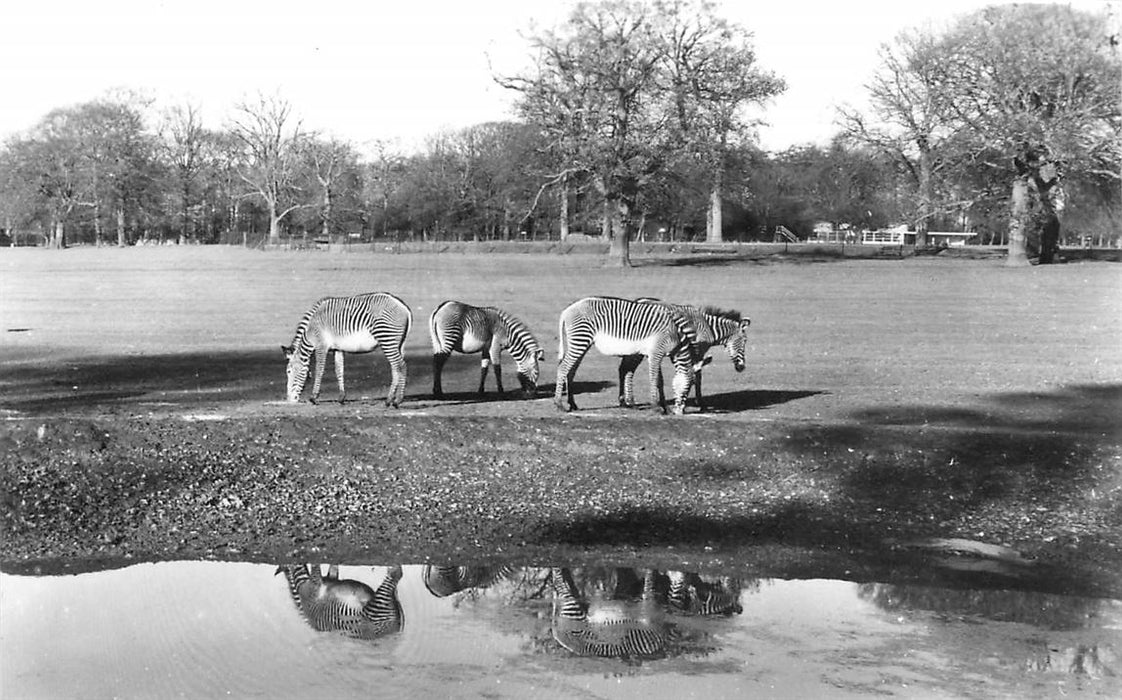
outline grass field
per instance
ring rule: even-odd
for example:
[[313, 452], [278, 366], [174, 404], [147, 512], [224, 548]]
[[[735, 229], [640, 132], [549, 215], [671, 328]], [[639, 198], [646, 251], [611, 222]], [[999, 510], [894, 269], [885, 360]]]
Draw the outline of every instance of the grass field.
[[[122, 401], [220, 402], [243, 401], [251, 405], [283, 398], [284, 361], [278, 346], [289, 341], [301, 313], [320, 296], [383, 290], [398, 294], [413, 310], [415, 324], [406, 344], [410, 373], [406, 404], [442, 410], [432, 402], [427, 314], [444, 298], [502, 306], [525, 320], [547, 351], [541, 382], [551, 390], [555, 371], [558, 311], [584, 294], [646, 296], [739, 309], [752, 319], [747, 371], [737, 376], [719, 348], [704, 384], [718, 407], [747, 418], [842, 419], [873, 410], [919, 420], [963, 410], [1031, 410], [1032, 400], [1009, 402], [1011, 396], [1063, 397], [1075, 387], [1122, 383], [1122, 268], [1105, 263], [1009, 270], [994, 262], [937, 260], [707, 264], [706, 258], [649, 264], [625, 271], [602, 267], [600, 259], [571, 256], [376, 255], [249, 252], [234, 248], [184, 249], [80, 249], [57, 253], [21, 249], [0, 252], [3, 407], [12, 410], [110, 407]], [[580, 408], [606, 408], [615, 405], [615, 361], [590, 353], [578, 372]], [[348, 358], [351, 395], [380, 398], [388, 385], [388, 368], [378, 354]], [[447, 366], [446, 390], [469, 392], [478, 380], [478, 357], [456, 356]], [[516, 411], [552, 411], [547, 401], [518, 405]], [[502, 412], [506, 405], [475, 406], [465, 410]], [[332, 399], [334, 388], [328, 368], [324, 398]], [[507, 361], [508, 386], [513, 386], [513, 369]], [[638, 382], [638, 396], [645, 399], [645, 381]]]
[[[1050, 577], [1078, 571], [1091, 591], [1122, 592], [1122, 266], [1102, 262], [1007, 270], [1000, 261], [917, 258], [898, 260], [724, 260], [703, 256], [641, 260], [633, 270], [610, 269], [594, 256], [267, 252], [212, 248], [0, 250], [0, 410], [7, 419], [0, 441], [17, 455], [3, 476], [7, 561], [43, 557], [246, 557], [274, 561], [306, 550], [370, 559], [372, 552], [400, 552], [406, 561], [513, 550], [537, 560], [580, 551], [616, 557], [621, 549], [667, 558], [753, 557], [771, 575], [823, 575], [803, 566], [809, 557], [836, 563], [836, 575], [886, 563], [898, 573], [898, 543], [925, 535], [1008, 544], [1052, 564]], [[616, 408], [616, 360], [589, 353], [577, 375], [579, 412], [562, 417], [552, 405], [558, 312], [571, 301], [587, 294], [645, 296], [738, 309], [752, 319], [746, 371], [737, 375], [720, 348], [704, 377], [713, 411], [673, 417]], [[415, 324], [406, 344], [410, 378], [401, 410], [382, 407], [389, 369], [379, 353], [348, 359], [348, 405], [335, 404], [330, 367], [320, 406], [284, 404], [284, 344], [303, 311], [320, 296], [389, 290], [411, 305]], [[504, 307], [529, 324], [547, 351], [538, 400], [477, 399], [478, 357], [455, 356], [445, 368], [445, 401], [432, 399], [427, 318], [436, 303], [449, 298]], [[517, 385], [507, 362], [507, 389]]]

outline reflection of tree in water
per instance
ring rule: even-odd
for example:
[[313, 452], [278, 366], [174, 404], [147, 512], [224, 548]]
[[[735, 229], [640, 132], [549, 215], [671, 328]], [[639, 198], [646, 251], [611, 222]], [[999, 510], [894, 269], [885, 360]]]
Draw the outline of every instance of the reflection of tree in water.
[[[1098, 599], [1053, 595], [1034, 592], [998, 590], [960, 590], [872, 583], [859, 585], [858, 596], [889, 612], [928, 611], [944, 616], [977, 617], [995, 621], [1023, 624], [1057, 632], [1082, 630], [1093, 626], [1092, 620], [1106, 613], [1107, 602]], [[1037, 672], [1055, 672], [1100, 678], [1115, 675], [1119, 666], [1118, 649], [1093, 643], [1070, 646], [1052, 645], [1041, 639], [1041, 649], [1025, 662], [1026, 670]]]

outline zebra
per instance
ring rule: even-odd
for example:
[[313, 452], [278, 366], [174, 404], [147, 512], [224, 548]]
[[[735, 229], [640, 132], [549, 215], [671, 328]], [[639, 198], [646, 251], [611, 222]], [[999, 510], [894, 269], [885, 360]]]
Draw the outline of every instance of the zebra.
[[403, 611], [397, 596], [397, 586], [402, 577], [402, 566], [392, 566], [376, 590], [357, 580], [338, 578], [338, 565], [331, 565], [326, 576], [322, 576], [320, 565], [299, 564], [279, 566], [275, 574], [284, 574], [294, 603], [301, 615], [314, 630], [323, 632], [337, 631], [351, 637], [372, 640], [402, 631], [405, 622]]
[[529, 398], [534, 396], [539, 373], [539, 363], [545, 356], [535, 338], [523, 322], [505, 311], [494, 307], [477, 307], [448, 299], [438, 305], [430, 317], [429, 327], [433, 350], [433, 395], [438, 398], [443, 395], [441, 380], [442, 368], [453, 351], [468, 354], [479, 352], [482, 354], [481, 373], [478, 393], [483, 396], [489, 367], [493, 366], [498, 393], [503, 393], [500, 359], [501, 350], [505, 349], [515, 361], [523, 396]]
[[468, 589], [477, 588], [487, 588], [510, 575], [513, 569], [509, 566], [494, 567], [482, 566], [447, 566], [425, 565], [422, 574], [422, 579], [426, 588], [434, 597], [443, 598]]
[[644, 577], [641, 607], [647, 614], [637, 618], [627, 617], [590, 621], [586, 603], [581, 600], [569, 569], [565, 568], [550, 568], [553, 593], [552, 635], [561, 646], [577, 655], [629, 659], [651, 659], [667, 656], [669, 633], [664, 623], [654, 616], [655, 572], [649, 569]]
[[380, 346], [391, 368], [392, 378], [385, 405], [397, 407], [404, 398], [407, 371], [403, 349], [404, 342], [412, 324], [412, 312], [403, 301], [389, 293], [377, 292], [347, 297], [325, 297], [316, 302], [304, 315], [298, 325], [291, 345], [281, 347], [287, 359], [287, 401], [297, 402], [306, 382], [310, 359], [314, 353], [316, 362], [315, 375], [310, 401], [315, 404], [319, 396], [327, 355], [333, 353], [340, 404], [345, 401], [343, 353], [368, 353]]
[[685, 614], [707, 616], [741, 614], [743, 610], [740, 600], [740, 584], [732, 579], [723, 579], [718, 583], [707, 582], [695, 573], [685, 573], [678, 571], [668, 571], [670, 585], [666, 600], [672, 609]]
[[[661, 304], [674, 309], [687, 318], [697, 334], [695, 349], [699, 356], [704, 356], [712, 346], [724, 344], [736, 372], [743, 372], [745, 365], [744, 357], [748, 331], [751, 321], [738, 311], [720, 309], [710, 306], [700, 307], [672, 304], [651, 298], [638, 298], [636, 302]], [[634, 373], [643, 360], [643, 355], [637, 354], [621, 358], [619, 370], [619, 399], [621, 407], [634, 405], [632, 385]], [[704, 410], [702, 402], [702, 369], [711, 359], [706, 357], [696, 368], [694, 383], [696, 400], [700, 410]]]
[[[559, 357], [554, 399], [558, 409], [571, 411], [576, 409], [571, 385], [578, 366], [590, 347], [594, 345], [602, 354], [625, 357], [639, 353], [649, 359], [652, 401], [656, 400], [661, 412], [667, 413], [661, 371], [661, 359], [668, 355], [675, 368], [673, 383], [675, 394], [674, 413], [683, 413], [698, 358], [694, 345], [696, 333], [687, 318], [670, 307], [657, 304], [644, 304], [620, 298], [597, 296], [579, 299], [562, 311], [559, 322]], [[563, 399], [568, 393], [568, 405]]]

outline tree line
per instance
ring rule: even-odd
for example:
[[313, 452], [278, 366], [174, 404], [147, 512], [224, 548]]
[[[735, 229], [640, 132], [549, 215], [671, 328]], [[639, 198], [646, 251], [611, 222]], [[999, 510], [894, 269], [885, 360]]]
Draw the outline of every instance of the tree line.
[[269, 244], [407, 237], [421, 240], [559, 239], [581, 232], [611, 240], [611, 258], [626, 266], [630, 240], [771, 240], [779, 225], [806, 239], [817, 221], [860, 229], [906, 222], [924, 246], [927, 230], [973, 230], [983, 243], [1008, 244], [1011, 263], [1053, 260], [1059, 244], [1094, 235], [1099, 245], [1118, 241], [1122, 152], [1119, 43], [1106, 16], [1057, 5], [1011, 5], [981, 9], [939, 30], [910, 30], [884, 45], [862, 104], [839, 107], [836, 135], [827, 146], [802, 145], [774, 154], [759, 150], [749, 108], [761, 110], [787, 87], [780, 76], [758, 65], [748, 30], [721, 17], [706, 0], [602, 0], [577, 4], [564, 22], [526, 37], [533, 60], [522, 72], [493, 78], [517, 95], [512, 119], [434, 134], [411, 153], [379, 140], [365, 148], [305, 127], [289, 102], [277, 94], [244, 99], [220, 128], [203, 124], [198, 106], [186, 104], [159, 110], [135, 95], [117, 93], [83, 104], [56, 109], [25, 133], [8, 138], [0, 147], [0, 227], [11, 237], [60, 248], [72, 242], [127, 245], [146, 240], [209, 243]]

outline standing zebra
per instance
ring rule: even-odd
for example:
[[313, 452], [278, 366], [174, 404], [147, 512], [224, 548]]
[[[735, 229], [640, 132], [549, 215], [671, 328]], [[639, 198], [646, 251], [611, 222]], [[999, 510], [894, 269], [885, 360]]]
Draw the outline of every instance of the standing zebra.
[[664, 620], [658, 616], [655, 601], [654, 570], [647, 571], [643, 583], [643, 592], [638, 617], [627, 616], [590, 620], [586, 604], [581, 600], [569, 568], [551, 568], [550, 573], [553, 591], [552, 635], [561, 646], [577, 655], [609, 658], [648, 659], [666, 656], [669, 630]]
[[[613, 297], [587, 297], [575, 302], [562, 311], [559, 322], [559, 356], [555, 394], [555, 402], [559, 410], [576, 410], [571, 384], [578, 366], [592, 345], [605, 355], [626, 357], [639, 354], [649, 359], [652, 399], [665, 414], [666, 405], [662, 382], [661, 363], [663, 357], [669, 356], [674, 367], [675, 413], [682, 414], [699, 357], [693, 345], [697, 335], [687, 318], [669, 306], [642, 303]], [[568, 393], [567, 407], [563, 398]]]
[[[724, 344], [736, 373], [745, 370], [745, 349], [750, 320], [737, 311], [722, 310], [709, 306], [699, 308], [694, 306], [671, 304], [650, 298], [639, 298], [637, 302], [659, 304], [671, 308], [686, 317], [696, 332], [695, 350], [699, 356], [704, 356], [712, 346]], [[643, 355], [637, 354], [621, 358], [619, 370], [619, 405], [629, 406], [634, 404], [632, 385], [634, 373], [643, 360]], [[707, 359], [696, 366], [695, 395], [699, 409], [704, 410], [702, 403], [702, 368], [708, 363]]]
[[443, 367], [452, 352], [468, 354], [482, 352], [481, 373], [478, 394], [483, 395], [489, 366], [493, 366], [498, 393], [503, 394], [500, 359], [501, 350], [506, 349], [515, 361], [523, 395], [528, 398], [534, 395], [539, 374], [539, 363], [544, 354], [534, 336], [521, 321], [505, 311], [494, 307], [476, 307], [456, 301], [448, 300], [438, 305], [431, 315], [429, 327], [433, 350], [433, 395], [438, 398], [443, 395], [441, 376]]
[[385, 403], [396, 408], [404, 398], [407, 370], [402, 346], [412, 324], [412, 315], [408, 305], [389, 293], [377, 292], [348, 297], [327, 297], [319, 300], [305, 313], [298, 325], [291, 346], [281, 346], [287, 358], [287, 400], [297, 402], [307, 380], [309, 362], [314, 353], [316, 362], [315, 375], [310, 401], [314, 404], [318, 400], [327, 354], [333, 353], [340, 403], [345, 401], [343, 353], [369, 353], [380, 346], [391, 368], [392, 380]]
[[327, 576], [322, 576], [320, 565], [299, 564], [278, 567], [276, 573], [285, 575], [293, 601], [301, 615], [314, 630], [321, 631], [338, 631], [352, 637], [371, 640], [402, 631], [404, 624], [404, 616], [397, 594], [397, 586], [402, 576], [402, 567], [392, 566], [376, 590], [358, 580], [338, 579], [338, 565], [330, 565]]

